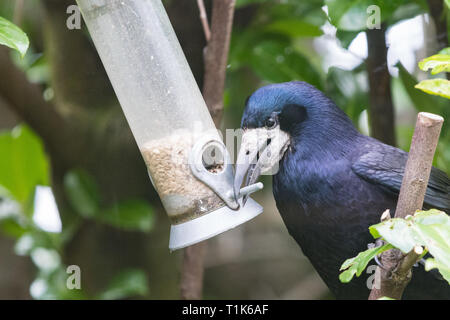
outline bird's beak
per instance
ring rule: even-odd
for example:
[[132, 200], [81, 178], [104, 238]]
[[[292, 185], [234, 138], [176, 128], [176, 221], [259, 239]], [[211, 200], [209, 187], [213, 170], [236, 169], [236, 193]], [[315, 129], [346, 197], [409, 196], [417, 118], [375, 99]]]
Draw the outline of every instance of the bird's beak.
[[[236, 172], [234, 182], [234, 191], [236, 199], [240, 199], [240, 189], [246, 175], [244, 187], [254, 184], [261, 174], [276, 174], [278, 170], [278, 164], [289, 144], [289, 135], [283, 131], [278, 126], [272, 129], [260, 128], [245, 130], [242, 137], [241, 145], [236, 164]], [[245, 204], [248, 196], [244, 196], [243, 205]]]

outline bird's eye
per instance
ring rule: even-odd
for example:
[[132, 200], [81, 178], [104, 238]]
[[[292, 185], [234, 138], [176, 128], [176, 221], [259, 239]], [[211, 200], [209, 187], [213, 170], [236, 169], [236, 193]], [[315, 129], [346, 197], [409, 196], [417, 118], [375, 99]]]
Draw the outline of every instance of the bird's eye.
[[267, 119], [265, 123], [266, 128], [271, 129], [275, 128], [277, 124], [276, 120], [271, 117]]

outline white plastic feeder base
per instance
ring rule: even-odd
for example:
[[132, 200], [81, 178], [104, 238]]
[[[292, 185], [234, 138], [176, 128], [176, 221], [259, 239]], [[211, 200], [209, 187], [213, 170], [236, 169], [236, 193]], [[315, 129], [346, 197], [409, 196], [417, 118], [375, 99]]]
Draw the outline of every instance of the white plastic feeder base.
[[180, 224], [171, 226], [170, 234], [169, 247], [171, 251], [183, 248], [213, 237], [219, 234], [236, 227], [252, 219], [263, 212], [263, 207], [249, 197], [244, 207], [243, 208], [240, 200], [241, 208], [238, 210], [233, 210], [225, 206], [217, 210], [190, 221]]

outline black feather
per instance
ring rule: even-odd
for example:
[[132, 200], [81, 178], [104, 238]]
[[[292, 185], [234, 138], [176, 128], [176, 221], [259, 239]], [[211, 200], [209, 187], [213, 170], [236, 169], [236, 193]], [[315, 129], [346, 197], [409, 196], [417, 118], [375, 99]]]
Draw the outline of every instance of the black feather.
[[[409, 154], [399, 149], [382, 143], [374, 139], [367, 137], [367, 143], [359, 147], [360, 155], [353, 163], [352, 168], [359, 176], [368, 181], [377, 184], [398, 196], [408, 155]], [[424, 208], [436, 208], [450, 213], [450, 180], [444, 172], [434, 167], [431, 170], [428, 187], [426, 193], [424, 203]]]

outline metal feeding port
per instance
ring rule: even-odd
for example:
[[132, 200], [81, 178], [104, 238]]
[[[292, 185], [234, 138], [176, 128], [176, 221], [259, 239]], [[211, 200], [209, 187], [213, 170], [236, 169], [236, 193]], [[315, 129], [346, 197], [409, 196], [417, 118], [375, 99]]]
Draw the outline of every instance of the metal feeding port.
[[263, 188], [263, 184], [259, 182], [241, 189], [239, 195], [235, 195], [233, 187], [234, 179], [234, 172], [230, 157], [225, 145], [214, 137], [205, 136], [197, 141], [192, 148], [189, 161], [191, 170], [194, 176], [208, 186], [226, 203], [228, 207], [234, 210], [239, 209], [240, 205], [238, 199], [260, 190]]

